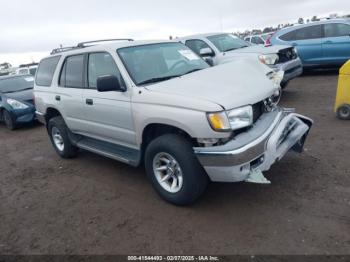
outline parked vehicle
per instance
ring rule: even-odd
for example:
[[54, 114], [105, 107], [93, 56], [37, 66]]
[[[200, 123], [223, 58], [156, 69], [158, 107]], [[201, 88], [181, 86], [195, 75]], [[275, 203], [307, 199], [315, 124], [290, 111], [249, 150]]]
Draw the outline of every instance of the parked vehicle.
[[282, 29], [273, 35], [270, 40], [273, 45], [291, 45], [296, 48], [301, 59], [304, 67], [318, 67], [341, 66], [350, 58], [350, 20], [342, 19], [331, 19], [317, 22], [294, 26]]
[[180, 42], [124, 41], [111, 44], [95, 45], [81, 43], [75, 48], [54, 51], [51, 55], [40, 62], [35, 82], [35, 97], [38, 119], [47, 125], [48, 133], [56, 152], [63, 158], [76, 157], [78, 147], [135, 166], [144, 164], [152, 185], [161, 197], [170, 202], [179, 205], [191, 204], [203, 193], [209, 181], [232, 182], [244, 181], [259, 183], [269, 183], [261, 172], [268, 170], [275, 161], [279, 160], [291, 149], [301, 152], [305, 140], [312, 123], [310, 119], [294, 113], [290, 110], [277, 107], [281, 91], [269, 78], [272, 70], [253, 59], [239, 58], [234, 62], [211, 67], [187, 47]]
[[336, 113], [338, 118], [344, 120], [350, 120], [350, 60], [342, 66], [340, 70], [337, 93], [336, 99], [335, 110]]
[[11, 73], [12, 69], [12, 68], [11, 64], [7, 63], [4, 63], [0, 64], [0, 76], [10, 75], [9, 74]]
[[13, 130], [20, 124], [30, 123], [34, 121], [35, 115], [34, 97], [33, 94], [34, 78], [30, 75], [25, 75], [21, 76], [4, 76], [0, 77], [0, 121], [3, 121], [6, 125], [8, 129]]
[[38, 64], [36, 63], [31, 63], [33, 64], [22, 65], [18, 68], [16, 70], [16, 74], [19, 75], [29, 75], [29, 74], [33, 76], [35, 76], [38, 66]]
[[268, 33], [257, 35], [251, 35], [244, 38], [244, 40], [253, 44], [260, 45], [268, 45], [270, 44], [266, 41], [275, 33], [271, 32], [269, 33]]
[[302, 74], [303, 71], [301, 62], [293, 47], [280, 46], [266, 47], [256, 45], [252, 45], [232, 34], [215, 33], [213, 34], [207, 34], [190, 36], [179, 39], [196, 53], [206, 59], [210, 64], [215, 65], [230, 62], [239, 58], [251, 57], [277, 71], [279, 70], [284, 71], [284, 77], [281, 83], [282, 88], [286, 87], [289, 81]]

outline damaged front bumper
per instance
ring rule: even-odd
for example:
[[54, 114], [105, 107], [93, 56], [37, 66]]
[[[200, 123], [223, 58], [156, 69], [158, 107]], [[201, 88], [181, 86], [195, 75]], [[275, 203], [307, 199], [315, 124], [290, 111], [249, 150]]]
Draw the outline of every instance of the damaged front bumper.
[[261, 172], [269, 170], [272, 164], [281, 159], [288, 151], [293, 150], [297, 152], [302, 152], [305, 140], [313, 123], [311, 119], [295, 113], [294, 110], [281, 108], [274, 111], [264, 114], [254, 125], [251, 129], [238, 135], [233, 139], [224, 145], [211, 147], [197, 147], [193, 150], [212, 181], [219, 182], [240, 182], [238, 181], [258, 182], [262, 175]]

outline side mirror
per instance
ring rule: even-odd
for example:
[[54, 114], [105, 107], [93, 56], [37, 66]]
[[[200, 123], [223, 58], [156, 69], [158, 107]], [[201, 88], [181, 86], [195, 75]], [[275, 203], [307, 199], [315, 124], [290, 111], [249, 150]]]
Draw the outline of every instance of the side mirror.
[[121, 85], [119, 80], [116, 76], [112, 75], [108, 75], [104, 76], [98, 77], [97, 82], [97, 91], [100, 92], [105, 92], [114, 91], [125, 92], [126, 90], [126, 88]]
[[212, 58], [213, 57], [206, 57], [205, 56], [204, 61], [212, 67], [214, 66], [214, 62]]
[[208, 47], [200, 49], [200, 56], [205, 57], [214, 57], [215, 55], [213, 51]]

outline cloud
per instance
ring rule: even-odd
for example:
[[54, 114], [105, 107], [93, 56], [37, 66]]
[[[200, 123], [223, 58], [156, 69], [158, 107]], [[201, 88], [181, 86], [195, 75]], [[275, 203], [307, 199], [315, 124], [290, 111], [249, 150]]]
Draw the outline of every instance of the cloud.
[[[295, 21], [300, 17], [309, 17], [320, 14], [328, 14], [341, 11], [350, 13], [350, 0], [337, 0], [336, 2], [328, 0], [271, 0], [267, 1], [249, 0], [242, 1], [224, 0], [178, 0], [174, 1], [154, 0], [73, 0], [62, 0], [58, 1], [46, 0], [24, 1], [20, 0], [2, 1], [0, 11], [0, 55], [9, 54], [19, 54], [48, 51], [60, 45], [73, 45], [81, 41], [96, 39], [122, 37], [141, 39], [164, 39], [170, 36], [183, 36], [188, 34], [221, 31], [231, 31], [258, 28], [276, 24]], [[0, 61], [3, 61], [3, 56], [0, 56]]]

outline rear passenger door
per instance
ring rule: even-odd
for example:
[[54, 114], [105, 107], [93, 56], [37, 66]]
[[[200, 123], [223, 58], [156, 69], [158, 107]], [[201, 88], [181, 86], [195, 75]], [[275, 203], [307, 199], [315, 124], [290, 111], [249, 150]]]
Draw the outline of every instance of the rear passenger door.
[[112, 55], [106, 52], [97, 52], [88, 54], [87, 61], [87, 87], [84, 91], [83, 98], [85, 105], [85, 112], [87, 117], [89, 137], [129, 147], [136, 147], [136, 139], [131, 107], [131, 98], [130, 91], [122, 92], [115, 91], [107, 92], [97, 92], [97, 81], [98, 77], [106, 75], [112, 75], [117, 76], [121, 85], [126, 85]]
[[84, 68], [85, 58], [84, 54], [67, 56], [61, 68], [58, 85], [56, 98], [58, 108], [63, 115], [66, 123], [70, 130], [76, 133], [84, 134], [87, 127], [85, 117], [83, 99], [82, 101], [83, 90], [85, 86], [84, 79]]
[[333, 64], [342, 64], [350, 58], [350, 25], [341, 23], [331, 23], [327, 24], [324, 24], [324, 37], [322, 45], [323, 47], [323, 57], [326, 62]]

